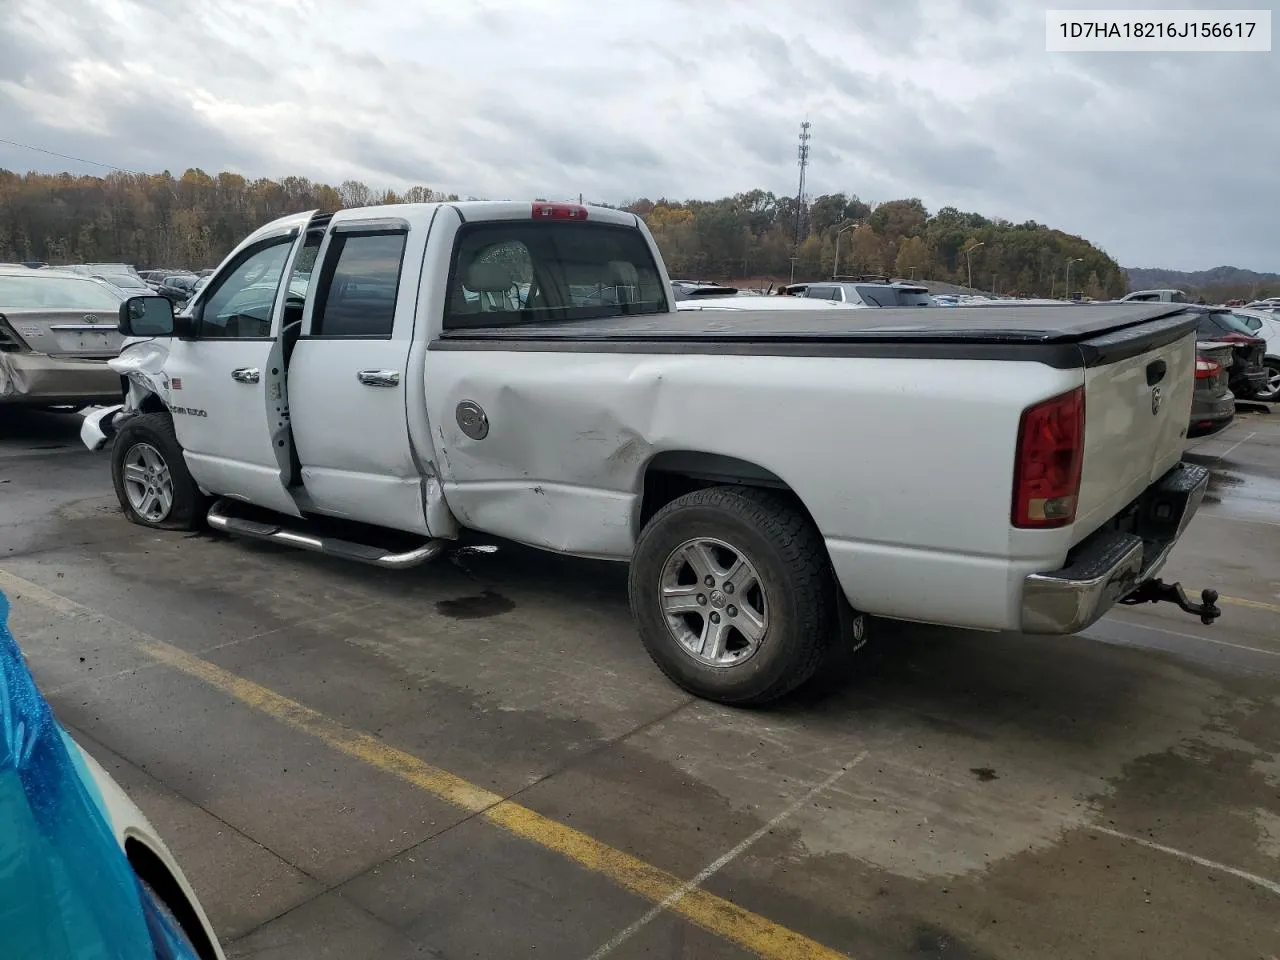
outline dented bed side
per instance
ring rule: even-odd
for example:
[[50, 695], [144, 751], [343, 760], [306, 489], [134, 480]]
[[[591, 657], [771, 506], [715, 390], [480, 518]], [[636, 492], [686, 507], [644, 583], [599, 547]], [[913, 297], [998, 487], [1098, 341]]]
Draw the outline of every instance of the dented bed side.
[[450, 350], [428, 351], [425, 375], [427, 409], [452, 412], [465, 401], [485, 411], [488, 433], [474, 440], [455, 417], [438, 416], [436, 440], [446, 499], [463, 525], [550, 550], [625, 561], [635, 545], [647, 472], [688, 452], [681, 469], [701, 461], [712, 471], [745, 467], [786, 485], [798, 496], [824, 535], [835, 568], [854, 607], [889, 616], [1009, 629], [1018, 619], [1009, 583], [1058, 564], [1070, 545], [1071, 530], [1018, 531], [1009, 526], [1009, 496], [1019, 415], [1026, 405], [1081, 385], [1084, 371], [1056, 369], [1043, 364], [947, 359], [944, 378], [935, 359], [664, 355]]

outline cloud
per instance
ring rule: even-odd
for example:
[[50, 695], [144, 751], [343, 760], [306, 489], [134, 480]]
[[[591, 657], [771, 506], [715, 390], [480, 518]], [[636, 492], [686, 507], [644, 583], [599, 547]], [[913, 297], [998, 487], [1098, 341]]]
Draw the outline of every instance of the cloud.
[[[1280, 61], [1267, 54], [1049, 54], [1044, 51], [1044, 6], [1017, 0], [795, 0], [785, 9], [764, 0], [653, 0], [623, 5], [587, 0], [482, 0], [472, 3], [312, 0], [43, 0], [38, 11], [11, 3], [0, 21], [0, 128], [5, 138], [132, 170], [230, 169], [250, 177], [296, 174], [333, 183], [359, 178], [377, 189], [419, 183], [465, 196], [714, 197], [758, 187], [789, 195], [796, 189], [796, 136], [801, 118], [814, 124], [808, 190], [814, 194], [844, 190], [874, 201], [918, 195], [931, 209], [951, 205], [1017, 221], [1032, 219], [1090, 238], [1125, 263], [1192, 269], [1225, 262], [1267, 271], [1277, 269], [1275, 156], [1280, 155], [1280, 128], [1271, 102], [1280, 84]], [[0, 143], [0, 167], [102, 171]]]

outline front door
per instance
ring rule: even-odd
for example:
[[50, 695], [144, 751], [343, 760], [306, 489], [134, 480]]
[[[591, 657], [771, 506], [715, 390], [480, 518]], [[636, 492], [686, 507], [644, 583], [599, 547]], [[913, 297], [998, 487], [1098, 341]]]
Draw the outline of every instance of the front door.
[[300, 512], [286, 486], [289, 457], [288, 409], [281, 349], [275, 331], [288, 291], [281, 281], [299, 237], [297, 228], [268, 237], [246, 248], [211, 281], [194, 310], [194, 337], [172, 340], [165, 370], [169, 377], [169, 402], [177, 436], [192, 476], [204, 490], [297, 516]]
[[426, 533], [422, 469], [415, 459], [408, 430], [407, 373], [425, 231], [411, 237], [406, 221], [392, 219], [357, 219], [335, 213], [329, 236], [320, 249], [318, 281], [312, 286], [301, 335], [290, 360], [288, 388], [291, 400], [293, 437], [299, 460], [307, 507], [315, 512], [401, 530]]

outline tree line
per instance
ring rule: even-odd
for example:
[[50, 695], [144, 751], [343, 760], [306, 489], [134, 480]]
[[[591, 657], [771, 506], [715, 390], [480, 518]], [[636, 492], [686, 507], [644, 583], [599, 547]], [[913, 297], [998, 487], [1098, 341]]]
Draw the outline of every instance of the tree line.
[[[711, 201], [640, 198], [622, 206], [646, 219], [673, 277], [753, 284], [827, 278], [836, 275], [883, 275], [967, 285], [971, 269], [973, 288], [1037, 296], [1064, 296], [1070, 260], [1071, 293], [1099, 299], [1123, 294], [1127, 280], [1118, 263], [1087, 240], [1029, 221], [1017, 224], [946, 206], [931, 215], [917, 198], [871, 204], [846, 193], [817, 196], [803, 203], [759, 189]], [[298, 177], [248, 179], [238, 174], [190, 169], [181, 175], [116, 173], [101, 177], [0, 171], [0, 261], [127, 262], [142, 267], [200, 268], [215, 265], [249, 232], [271, 219], [308, 208], [332, 211], [349, 206], [459, 199], [419, 185], [402, 192], [374, 189], [355, 180], [333, 186]]]

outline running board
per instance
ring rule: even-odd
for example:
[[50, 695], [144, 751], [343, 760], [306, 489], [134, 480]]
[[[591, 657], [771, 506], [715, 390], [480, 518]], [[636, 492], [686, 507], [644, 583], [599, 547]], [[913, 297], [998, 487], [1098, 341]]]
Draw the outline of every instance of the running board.
[[207, 521], [213, 529], [232, 534], [270, 541], [309, 551], [390, 569], [402, 569], [416, 566], [433, 559], [445, 549], [446, 541], [438, 539], [428, 540], [414, 549], [403, 552], [391, 552], [383, 548], [336, 538], [309, 534], [290, 529], [281, 523], [265, 522], [234, 516], [231, 501], [220, 499], [208, 510]]

